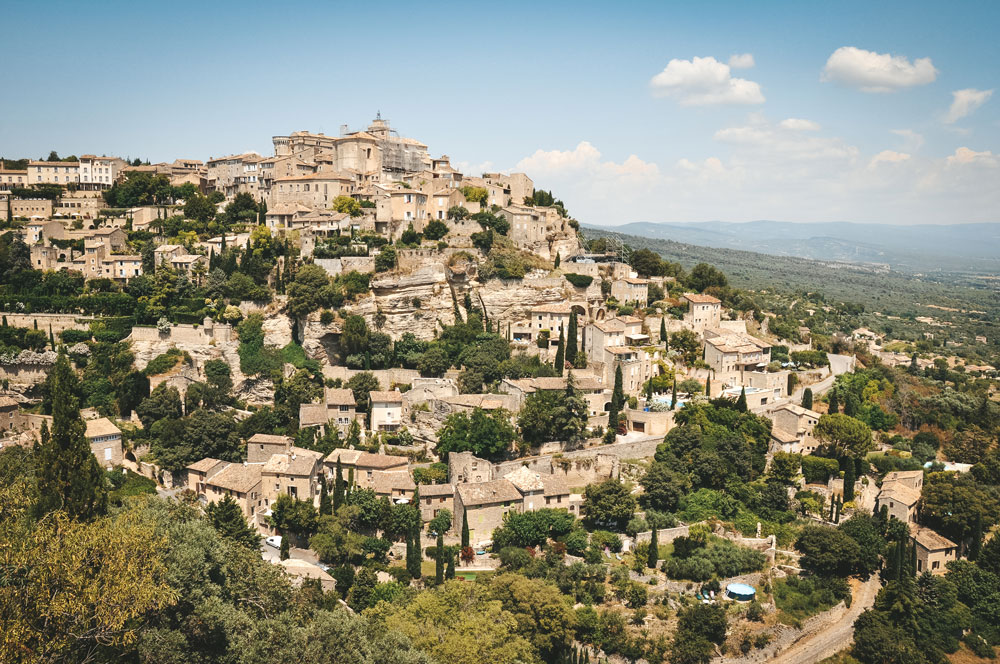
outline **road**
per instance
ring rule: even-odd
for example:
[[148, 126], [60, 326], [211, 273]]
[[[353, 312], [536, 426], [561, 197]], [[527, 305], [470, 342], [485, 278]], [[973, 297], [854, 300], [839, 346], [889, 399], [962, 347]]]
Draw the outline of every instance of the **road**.
[[851, 607], [832, 623], [818, 631], [798, 641], [768, 661], [774, 664], [814, 664], [849, 647], [853, 638], [853, 624], [861, 613], [872, 605], [881, 586], [877, 576], [872, 576], [867, 582], [861, 583], [854, 594]]

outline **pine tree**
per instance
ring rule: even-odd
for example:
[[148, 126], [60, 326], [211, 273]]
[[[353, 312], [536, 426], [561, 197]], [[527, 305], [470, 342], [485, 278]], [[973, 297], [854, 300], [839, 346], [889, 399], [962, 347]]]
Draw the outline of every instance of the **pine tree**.
[[801, 403], [802, 407], [808, 409], [812, 409], [813, 405], [813, 393], [811, 388], [805, 388], [802, 399]]
[[846, 467], [844, 473], [844, 489], [843, 498], [844, 502], [849, 502], [854, 499], [855, 469], [855, 465], [853, 459], [849, 459], [849, 462]]
[[52, 427], [50, 432], [44, 430], [38, 453], [38, 501], [36, 507], [40, 515], [61, 508], [73, 519], [90, 519], [104, 512], [108, 503], [104, 474], [85, 437], [85, 424], [81, 417], [76, 392], [78, 382], [65, 352], [60, 352], [51, 372], [50, 386], [52, 402]]
[[657, 529], [653, 526], [651, 533], [651, 537], [649, 546], [647, 566], [655, 570], [658, 562], [658, 538]]
[[290, 548], [289, 541], [287, 535], [283, 535], [281, 541], [279, 556], [280, 560], [288, 560], [290, 556]]
[[470, 547], [470, 533], [467, 515], [467, 511], [463, 511], [463, 519], [461, 535], [461, 544], [462, 548]]
[[668, 335], [665, 324], [665, 316], [661, 320], [660, 330], [659, 334], [660, 336], [660, 340], [664, 345], [666, 350], [669, 350], [669, 340]]
[[839, 412], [839, 402], [837, 392], [836, 390], [831, 390], [829, 397], [829, 406], [828, 410], [830, 414], [835, 414]]
[[559, 338], [557, 348], [554, 364], [554, 368], [559, 376], [562, 376], [565, 369], [565, 341], [562, 328], [560, 328]]
[[572, 365], [576, 366], [578, 351], [578, 319], [576, 311], [571, 311], [568, 327], [566, 348], [565, 355], [565, 360]]
[[441, 585], [444, 580], [445, 558], [445, 548], [444, 544], [443, 533], [437, 535], [435, 569], [435, 585]]
[[675, 410], [677, 403], [677, 382], [675, 376], [672, 387], [672, 392], [670, 409]]
[[340, 508], [343, 503], [345, 489], [341, 461], [339, 456], [336, 463], [335, 480], [333, 499], [333, 509], [335, 513]]

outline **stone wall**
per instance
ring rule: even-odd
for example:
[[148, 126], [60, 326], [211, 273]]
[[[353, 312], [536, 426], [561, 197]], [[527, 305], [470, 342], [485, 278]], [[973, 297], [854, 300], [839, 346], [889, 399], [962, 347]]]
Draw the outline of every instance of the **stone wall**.
[[7, 312], [0, 312], [0, 315], [7, 318], [7, 324], [12, 327], [33, 328], [37, 320], [38, 329], [48, 332], [50, 325], [53, 333], [57, 334], [66, 329], [89, 330], [89, 323], [95, 319], [94, 317], [68, 314], [57, 314], [43, 313], [31, 314]]
[[[677, 527], [668, 529], [662, 529], [657, 531], [657, 544], [661, 545], [672, 542], [679, 537], [687, 537], [691, 528], [687, 525], [682, 525]], [[651, 531], [637, 533], [635, 539], [636, 543], [641, 542], [649, 542], [651, 539]]]
[[7, 380], [13, 384], [37, 384], [45, 381], [48, 373], [51, 368], [52, 364], [34, 364], [16, 363], [14, 364], [0, 364], [0, 380]]
[[[370, 371], [378, 380], [383, 390], [388, 390], [392, 384], [403, 385], [412, 385], [414, 381], [420, 378], [419, 371], [405, 368], [392, 368], [388, 369]], [[354, 375], [365, 372], [363, 370], [356, 370], [341, 366], [324, 366], [323, 371], [325, 377], [335, 379], [340, 378], [346, 383]]]
[[233, 338], [231, 325], [210, 322], [206, 325], [199, 325], [181, 324], [173, 325], [168, 332], [160, 332], [157, 327], [133, 327], [128, 340], [136, 342], [161, 342], [184, 345], [209, 345], [213, 343], [229, 343]]

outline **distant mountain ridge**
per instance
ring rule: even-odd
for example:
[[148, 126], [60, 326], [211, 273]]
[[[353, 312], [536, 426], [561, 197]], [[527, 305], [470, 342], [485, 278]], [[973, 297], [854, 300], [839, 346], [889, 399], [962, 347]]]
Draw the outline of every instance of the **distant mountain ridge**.
[[635, 222], [619, 226], [590, 226], [606, 231], [656, 239], [663, 239], [715, 248], [737, 249], [781, 256], [788, 256], [819, 260], [887, 264], [896, 269], [914, 272], [938, 270], [985, 272], [993, 273], [1000, 272], [1000, 223], [901, 226], [885, 224], [841, 222], [799, 223], [761, 220], [748, 222]]

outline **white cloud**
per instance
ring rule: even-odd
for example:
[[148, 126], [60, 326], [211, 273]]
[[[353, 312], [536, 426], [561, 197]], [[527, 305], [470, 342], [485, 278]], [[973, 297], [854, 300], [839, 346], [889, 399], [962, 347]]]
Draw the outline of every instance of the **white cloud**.
[[497, 170], [492, 161], [487, 160], [479, 163], [474, 163], [467, 161], [458, 161], [453, 163], [453, 167], [461, 173], [478, 177], [483, 173], [488, 172], [496, 172]]
[[901, 137], [904, 139], [904, 148], [910, 152], [914, 152], [920, 149], [924, 143], [924, 136], [910, 129], [896, 129], [890, 132]]
[[683, 106], [696, 106], [726, 104], [762, 104], [765, 100], [759, 84], [749, 80], [732, 77], [730, 66], [717, 60], [713, 57], [695, 57], [690, 60], [671, 59], [663, 71], [651, 78], [650, 85], [654, 96], [676, 98]]
[[946, 162], [948, 166], [977, 165], [993, 167], [998, 165], [998, 158], [990, 151], [977, 152], [966, 147], [958, 147], [954, 154], [947, 157]]
[[892, 92], [902, 88], [928, 84], [935, 80], [937, 73], [930, 58], [915, 59], [912, 63], [904, 56], [878, 53], [849, 46], [839, 48], [829, 57], [820, 80], [830, 81], [857, 88], [865, 92]]
[[808, 120], [796, 118], [789, 118], [780, 122], [779, 126], [783, 128], [795, 131], [817, 131], [821, 128], [819, 124]]
[[749, 53], [743, 54], [735, 54], [730, 57], [728, 63], [731, 69], [747, 69], [755, 67], [755, 63], [753, 55]]
[[890, 150], [884, 150], [873, 157], [869, 165], [869, 168], [874, 168], [880, 163], [898, 163], [906, 161], [912, 158], [910, 154], [898, 152]]
[[635, 155], [631, 155], [620, 164], [612, 161], [602, 161], [600, 152], [589, 142], [583, 140], [571, 151], [552, 150], [548, 151], [539, 149], [532, 155], [518, 162], [514, 170], [530, 173], [536, 173], [540, 176], [580, 176], [586, 174], [597, 174], [607, 177], [631, 179], [640, 179], [654, 178], [660, 174], [656, 164], [644, 161]]
[[953, 92], [953, 101], [947, 114], [944, 120], [945, 123], [950, 124], [971, 114], [989, 100], [993, 93], [993, 90], [979, 90], [972, 88], [958, 90]]

